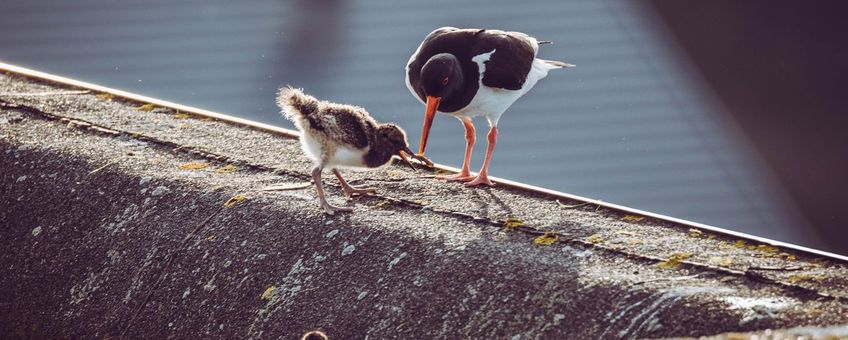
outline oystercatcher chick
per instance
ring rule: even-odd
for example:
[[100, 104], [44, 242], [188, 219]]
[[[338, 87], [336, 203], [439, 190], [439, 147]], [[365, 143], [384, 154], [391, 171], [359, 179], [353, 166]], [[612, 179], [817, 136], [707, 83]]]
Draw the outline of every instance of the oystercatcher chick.
[[389, 162], [393, 155], [398, 155], [414, 170], [405, 155], [412, 155], [423, 162], [428, 160], [420, 156], [415, 156], [408, 146], [405, 132], [398, 126], [390, 123], [382, 124], [373, 119], [364, 108], [354, 106], [320, 101], [292, 87], [284, 87], [278, 92], [277, 103], [282, 109], [285, 117], [293, 122], [302, 133], [300, 139], [303, 151], [314, 161], [312, 175], [317, 191], [319, 202], [324, 211], [331, 215], [338, 211], [352, 211], [352, 208], [333, 206], [326, 201], [321, 179], [322, 170], [329, 168], [338, 179], [347, 197], [374, 192], [376, 188], [356, 188], [349, 185], [343, 178], [337, 168], [345, 167], [376, 168]]
[[[483, 184], [491, 186], [495, 184], [488, 179], [488, 171], [498, 134], [497, 124], [500, 117], [516, 100], [527, 92], [541, 79], [547, 76], [549, 70], [575, 66], [562, 62], [536, 58], [538, 45], [549, 42], [540, 42], [524, 33], [484, 29], [462, 29], [451, 27], [442, 27], [430, 33], [411, 57], [406, 67], [406, 83], [411, 93], [426, 105], [424, 122], [418, 155], [424, 156], [431, 125], [436, 111], [458, 118], [465, 126], [466, 149], [461, 172], [455, 175], [442, 177], [448, 180], [464, 181], [468, 187]], [[482, 169], [476, 176], [472, 176], [469, 169], [472, 150], [475, 140], [475, 129], [471, 119], [476, 116], [486, 116], [490, 127], [487, 137], [488, 145]]]

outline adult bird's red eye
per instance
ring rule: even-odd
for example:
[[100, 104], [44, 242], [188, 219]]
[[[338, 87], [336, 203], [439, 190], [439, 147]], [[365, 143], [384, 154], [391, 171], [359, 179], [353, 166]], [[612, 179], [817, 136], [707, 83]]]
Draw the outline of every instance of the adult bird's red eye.
[[441, 82], [442, 85], [445, 86], [448, 84], [449, 80], [448, 76], [447, 78], [446, 76]]

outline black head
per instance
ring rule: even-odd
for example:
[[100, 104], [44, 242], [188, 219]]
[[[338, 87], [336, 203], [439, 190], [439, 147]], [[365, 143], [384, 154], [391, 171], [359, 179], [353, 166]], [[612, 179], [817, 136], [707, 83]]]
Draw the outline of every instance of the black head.
[[406, 134], [404, 130], [394, 124], [389, 123], [387, 124], [381, 124], [378, 128], [378, 137], [380, 140], [380, 144], [387, 148], [390, 153], [395, 155], [402, 151], [411, 154], [407, 141]]
[[424, 90], [426, 96], [430, 96], [442, 98], [448, 97], [453, 93], [458, 91], [461, 87], [463, 83], [463, 73], [459, 61], [454, 55], [447, 53], [441, 53], [433, 56], [425, 63], [421, 70], [421, 84]]
[[377, 166], [384, 164], [394, 155], [400, 156], [404, 163], [414, 170], [415, 168], [407, 157], [407, 155], [414, 156], [413, 152], [409, 148], [404, 130], [396, 125], [390, 124], [381, 124], [378, 128], [378, 138], [377, 145], [379, 150], [374, 150], [376, 158], [374, 161], [376, 167]]

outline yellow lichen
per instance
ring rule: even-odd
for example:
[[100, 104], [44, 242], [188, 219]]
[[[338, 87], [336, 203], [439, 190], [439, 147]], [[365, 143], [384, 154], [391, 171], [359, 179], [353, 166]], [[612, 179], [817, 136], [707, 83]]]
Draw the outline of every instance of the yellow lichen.
[[138, 107], [136, 107], [137, 110], [144, 111], [151, 111], [156, 108], [154, 104], [151, 104], [147, 103], [149, 104], [144, 104]]
[[694, 254], [691, 253], [672, 253], [667, 260], [658, 263], [658, 267], [661, 269], [665, 269], [669, 270], [671, 269], [675, 269], [685, 260], [689, 258]]
[[101, 100], [110, 100], [114, 99], [115, 96], [113, 94], [109, 93], [100, 93], [96, 95], [96, 99], [97, 98]]
[[690, 238], [691, 237], [697, 238], [703, 236], [703, 232], [700, 230], [692, 228], [691, 228], [688, 230]]
[[825, 278], [823, 277], [818, 275], [806, 274], [797, 274], [790, 276], [787, 280], [788, 282], [793, 284], [801, 282], [815, 281], [819, 282], [823, 280]]
[[779, 253], [778, 256], [785, 259], [789, 261], [796, 261], [797, 259], [797, 257], [788, 253]]
[[512, 229], [520, 227], [524, 225], [524, 223], [522, 220], [510, 217], [503, 223], [503, 225], [506, 231], [512, 230]]
[[638, 222], [643, 220], [644, 218], [643, 216], [631, 215], [627, 215], [621, 218], [623, 221], [634, 222]]
[[215, 170], [218, 173], [232, 173], [237, 171], [237, 167], [235, 165], [231, 164], [228, 164]]
[[559, 240], [559, 236], [558, 234], [554, 232], [548, 231], [534, 239], [534, 243], [538, 245], [551, 245], [555, 243]]
[[587, 241], [593, 244], [599, 244], [603, 242], [604, 242], [604, 238], [599, 234], [593, 234], [587, 238]]
[[248, 197], [243, 194], [239, 193], [229, 199], [224, 203], [224, 207], [229, 208], [231, 208], [237, 204], [241, 202], [246, 200], [247, 198]]
[[769, 254], [775, 254], [778, 252], [778, 248], [771, 246], [763, 244], [759, 244], [756, 248], [757, 251]]
[[186, 119], [190, 117], [190, 115], [185, 113], [181, 113], [178, 109], [174, 115], [174, 118], [179, 119]]
[[743, 249], [746, 248], [746, 242], [743, 240], [737, 240], [733, 245], [734, 247]]
[[204, 162], [189, 162], [191, 163], [186, 163], [179, 166], [179, 169], [184, 170], [198, 170], [203, 169], [208, 167], [208, 163]]
[[261, 293], [260, 299], [266, 301], [270, 300], [273, 296], [274, 290], [275, 290], [275, 286], [271, 286], [267, 288], [266, 289], [262, 294]]

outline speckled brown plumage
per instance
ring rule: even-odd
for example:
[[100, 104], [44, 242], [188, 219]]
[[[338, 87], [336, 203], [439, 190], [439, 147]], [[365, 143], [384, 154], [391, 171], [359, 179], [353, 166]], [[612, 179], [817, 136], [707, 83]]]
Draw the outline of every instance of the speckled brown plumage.
[[284, 116], [296, 124], [298, 129], [323, 143], [326, 153], [332, 153], [339, 145], [357, 149], [363, 149], [373, 143], [373, 136], [378, 124], [363, 108], [350, 105], [319, 101], [313, 97], [305, 94], [301, 90], [288, 87], [281, 89], [278, 98], [278, 103], [283, 109]]
[[404, 152], [413, 155], [407, 144], [405, 132], [395, 124], [379, 123], [371, 117], [365, 109], [356, 106], [320, 101], [292, 87], [284, 87], [279, 91], [277, 103], [283, 110], [283, 115], [294, 123], [301, 132], [301, 143], [304, 151], [314, 162], [313, 174], [322, 206], [328, 213], [349, 209], [330, 206], [324, 199], [320, 181], [321, 172], [325, 167], [330, 168], [339, 179], [347, 196], [374, 190], [352, 188], [343, 180], [337, 168], [344, 167], [354, 167], [375, 168], [388, 163], [392, 156]]

